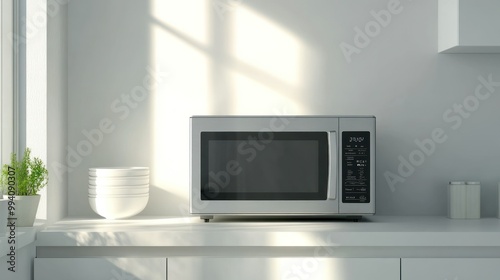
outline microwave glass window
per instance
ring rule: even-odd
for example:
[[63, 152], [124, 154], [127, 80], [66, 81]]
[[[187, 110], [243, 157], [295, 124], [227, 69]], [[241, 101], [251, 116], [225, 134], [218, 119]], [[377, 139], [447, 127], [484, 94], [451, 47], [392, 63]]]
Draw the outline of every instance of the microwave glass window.
[[202, 199], [208, 200], [326, 200], [328, 179], [328, 137], [326, 132], [202, 132], [202, 142], [201, 183]]

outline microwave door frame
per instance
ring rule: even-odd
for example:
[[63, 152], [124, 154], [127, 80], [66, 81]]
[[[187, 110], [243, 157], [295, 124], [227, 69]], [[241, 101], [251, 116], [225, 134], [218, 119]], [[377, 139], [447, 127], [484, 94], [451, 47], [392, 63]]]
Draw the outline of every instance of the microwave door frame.
[[337, 148], [338, 150], [337, 131], [329, 131], [328, 135], [329, 141], [329, 174], [328, 187], [327, 200], [336, 200], [337, 196], [338, 179], [337, 156], [338, 155]]

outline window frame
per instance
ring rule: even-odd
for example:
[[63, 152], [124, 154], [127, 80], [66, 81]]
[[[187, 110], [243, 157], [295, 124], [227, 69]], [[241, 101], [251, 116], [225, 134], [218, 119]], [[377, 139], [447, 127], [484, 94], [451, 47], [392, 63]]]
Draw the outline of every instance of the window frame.
[[15, 14], [18, 5], [18, 1], [12, 0], [2, 0], [0, 3], [0, 28], [1, 32], [0, 43], [0, 121], [1, 125], [0, 134], [0, 158], [2, 165], [10, 162], [10, 155], [16, 148], [15, 119], [16, 109], [17, 89], [16, 84], [17, 74], [17, 54], [15, 47], [14, 35], [18, 29], [16, 22], [17, 18]]

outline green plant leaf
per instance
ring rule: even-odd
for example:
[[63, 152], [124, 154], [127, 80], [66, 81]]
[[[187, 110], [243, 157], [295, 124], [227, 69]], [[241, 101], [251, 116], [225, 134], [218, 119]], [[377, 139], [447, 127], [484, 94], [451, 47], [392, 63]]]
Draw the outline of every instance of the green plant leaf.
[[[38, 158], [31, 159], [31, 150], [27, 147], [22, 158], [19, 162], [15, 153], [11, 153], [11, 160], [10, 167], [15, 168], [16, 186], [17, 186], [16, 195], [25, 196], [35, 195], [44, 187], [48, 184], [48, 172], [42, 160]], [[5, 164], [2, 168], [2, 173], [0, 179], [0, 184], [3, 192], [5, 193], [8, 188], [9, 169], [9, 165]]]

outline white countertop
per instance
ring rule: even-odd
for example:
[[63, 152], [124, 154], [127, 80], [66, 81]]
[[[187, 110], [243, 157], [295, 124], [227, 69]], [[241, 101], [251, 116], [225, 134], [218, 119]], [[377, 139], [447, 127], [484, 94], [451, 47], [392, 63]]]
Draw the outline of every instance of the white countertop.
[[46, 228], [37, 234], [37, 246], [101, 246], [182, 247], [213, 246], [222, 247], [226, 246], [247, 247], [315, 247], [320, 246], [343, 247], [420, 247], [424, 246], [441, 247], [500, 247], [500, 219], [488, 218], [473, 220], [452, 220], [445, 217], [431, 217], [371, 216], [359, 222], [302, 221], [244, 222], [217, 222], [203, 223], [197, 218], [136, 217], [124, 220], [86, 219], [77, 218], [65, 219]]

